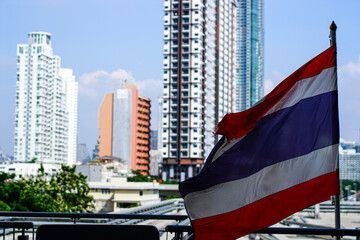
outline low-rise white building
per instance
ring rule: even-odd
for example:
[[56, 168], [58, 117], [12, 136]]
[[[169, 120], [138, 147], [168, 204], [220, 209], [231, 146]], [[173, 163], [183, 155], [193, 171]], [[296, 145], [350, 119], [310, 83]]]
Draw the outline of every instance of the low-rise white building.
[[126, 177], [131, 175], [131, 169], [129, 165], [125, 162], [117, 158], [113, 157], [105, 157], [101, 158], [97, 158], [90, 162], [81, 164], [76, 166], [76, 173], [82, 173], [87, 177], [86, 182], [108, 182], [113, 177]]
[[115, 212], [120, 211], [126, 209], [130, 207], [148, 205], [160, 202], [159, 189], [159, 183], [155, 182], [127, 182], [127, 177], [112, 177], [109, 181], [105, 182], [88, 182], [90, 189], [90, 195], [94, 196], [95, 202], [95, 212]]
[[[22, 178], [28, 179], [32, 177], [37, 175], [40, 168], [40, 164], [36, 163], [15, 163], [13, 164], [1, 164], [0, 167], [0, 172], [5, 172], [10, 174], [14, 174], [16, 175], [15, 180], [19, 180]], [[55, 174], [61, 170], [61, 165], [59, 164], [43, 164], [44, 171], [50, 176]]]

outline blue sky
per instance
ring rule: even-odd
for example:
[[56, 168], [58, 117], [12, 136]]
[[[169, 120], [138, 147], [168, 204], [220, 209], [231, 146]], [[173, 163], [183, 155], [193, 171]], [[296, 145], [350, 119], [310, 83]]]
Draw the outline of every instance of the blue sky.
[[[157, 127], [157, 98], [161, 96], [163, 53], [163, 0], [96, 0], [0, 0], [0, 145], [5, 153], [12, 155], [13, 145], [16, 62], [16, 44], [27, 43], [27, 33], [31, 31], [46, 31], [52, 34], [52, 46], [55, 54], [61, 57], [63, 67], [72, 69], [79, 84], [79, 105], [78, 142], [87, 144], [89, 151], [93, 148], [98, 136], [97, 121], [99, 107], [105, 93], [112, 90], [112, 79], [121, 76], [127, 76], [130, 82], [138, 87], [140, 94], [152, 98], [152, 126]], [[360, 124], [360, 13], [360, 1], [354, 0], [339, 1], [335, 0], [265, 0], [265, 86], [268, 91], [303, 64], [324, 50], [329, 46], [329, 25], [333, 19], [337, 24], [339, 95], [340, 123], [340, 133], [342, 138], [359, 142]]]

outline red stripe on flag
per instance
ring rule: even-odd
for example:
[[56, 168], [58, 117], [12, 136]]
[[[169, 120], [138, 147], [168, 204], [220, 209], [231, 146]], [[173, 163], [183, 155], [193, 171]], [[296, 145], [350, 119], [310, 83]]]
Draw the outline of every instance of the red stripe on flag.
[[202, 219], [193, 220], [192, 223], [195, 233], [196, 240], [207, 240], [211, 239], [224, 240], [236, 239], [240, 237], [272, 225], [292, 214], [305, 208], [320, 202], [328, 200], [330, 196], [338, 194], [339, 189], [338, 176], [338, 169], [337, 171], [326, 174], [295, 186], [262, 199], [237, 210], [227, 213]]
[[318, 75], [325, 69], [336, 66], [336, 45], [334, 45], [329, 48], [308, 62], [283, 81], [272, 91], [267, 95], [264, 101], [245, 111], [237, 113], [226, 114], [222, 120], [218, 124], [215, 134], [225, 135], [228, 141], [233, 138], [238, 138], [243, 136], [252, 130], [255, 126], [257, 121], [263, 117], [276, 103], [280, 101], [283, 97], [294, 85], [297, 81]]

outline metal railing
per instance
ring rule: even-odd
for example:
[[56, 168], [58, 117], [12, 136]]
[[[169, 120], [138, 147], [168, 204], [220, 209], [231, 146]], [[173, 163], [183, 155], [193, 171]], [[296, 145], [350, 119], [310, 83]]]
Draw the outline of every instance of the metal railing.
[[[360, 229], [345, 229], [323, 228], [277, 228], [274, 227], [270, 228], [265, 228], [254, 233], [257, 234], [275, 234], [308, 235], [312, 235], [316, 236], [320, 235], [324, 236], [325, 235], [333, 237], [338, 236], [342, 237], [345, 236], [356, 236], [356, 239], [360, 239]], [[184, 237], [187, 239], [192, 239], [193, 235], [193, 230], [192, 226], [176, 225], [169, 225], [165, 228], [167, 232], [173, 232], [178, 238], [175, 239], [183, 239]], [[184, 233], [189, 233], [185, 236]]]
[[[88, 224], [127, 225], [137, 224], [147, 220], [153, 220], [176, 221], [180, 222], [189, 217], [185, 215], [168, 214], [172, 212], [176, 212], [180, 209], [183, 209], [182, 200], [175, 199], [160, 202], [160, 203], [144, 206], [136, 207], [123, 211], [120, 213], [63, 213], [55, 212], [57, 213], [43, 212], [0, 212], [0, 226], [3, 230], [0, 234], [4, 240], [6, 235], [13, 234], [13, 239], [15, 240], [15, 233], [18, 233], [20, 228], [21, 235], [18, 238], [18, 240], [25, 239], [29, 239], [25, 236], [25, 232], [31, 232], [33, 236], [32, 237], [34, 240], [34, 233], [39, 226], [47, 224]], [[165, 229], [160, 229], [160, 234], [164, 233]]]
[[[13, 239], [15, 240], [15, 233], [17, 233], [17, 239], [22, 240], [29, 239], [28, 234], [32, 234], [32, 240], [35, 236], [36, 230], [40, 225], [49, 224], [108, 224], [115, 225], [124, 224], [129, 225], [136, 224], [143, 221], [150, 220], [156, 220], [173, 221], [163, 229], [159, 229], [160, 234], [167, 233], [173, 233], [173, 240], [194, 239], [193, 230], [187, 215], [168, 214], [176, 212], [180, 209], [183, 209], [182, 200], [169, 200], [156, 204], [133, 208], [121, 213], [58, 213], [36, 212], [0, 212], [0, 229], [3, 229], [2, 234], [0, 231], [0, 239], [12, 233]], [[354, 236], [360, 240], [360, 229], [345, 229], [321, 228], [311, 224], [301, 223], [302, 228], [266, 228], [255, 233], [258, 234], [292, 234], [308, 236], [322, 235], [333, 236]], [[284, 220], [288, 225], [292, 224], [291, 220]], [[174, 220], [178, 223], [173, 224]]]
[[[15, 234], [17, 229], [20, 229], [21, 231], [21, 235], [18, 236], [18, 240], [26, 240], [28, 239], [28, 235], [26, 235], [25, 231], [29, 229], [32, 229], [32, 236], [34, 240], [35, 229], [34, 231], [34, 226], [32, 222], [1, 222], [0, 220], [0, 228], [4, 229], [3, 230], [2, 234], [3, 238], [3, 240], [5, 240], [5, 238], [8, 233], [12, 233], [13, 237], [13, 240], [15, 240]], [[12, 232], [11, 230], [12, 228]]]
[[[104, 218], [109, 219], [138, 219], [145, 220], [143, 219], [160, 220], [175, 220], [180, 222], [175, 225], [167, 225], [164, 232], [175, 233], [173, 240], [178, 240], [193, 239], [193, 227], [185, 224], [189, 224], [189, 220], [186, 215], [159, 215], [137, 214], [94, 214], [82, 213], [78, 214], [64, 213], [56, 213], [12, 212], [0, 212], [0, 216], [10, 216], [27, 218], [28, 217], [39, 217], [47, 219], [52, 218], [81, 219], [79, 218], [90, 219], [100, 219]], [[266, 228], [255, 232], [257, 234], [291, 234], [312, 236], [325, 235], [334, 237], [335, 236], [356, 236], [356, 239], [360, 239], [360, 229], [344, 229], [322, 228]], [[18, 238], [18, 240], [22, 240], [29, 239], [25, 231], [32, 231], [33, 240], [35, 235], [36, 225], [32, 222], [26, 222], [6, 221], [4, 222], [0, 222], [0, 228], [3, 228], [3, 239], [5, 239], [5, 235], [11, 233], [5, 229], [12, 229], [13, 239], [15, 239], [15, 235], [16, 229], [20, 229], [21, 234]]]

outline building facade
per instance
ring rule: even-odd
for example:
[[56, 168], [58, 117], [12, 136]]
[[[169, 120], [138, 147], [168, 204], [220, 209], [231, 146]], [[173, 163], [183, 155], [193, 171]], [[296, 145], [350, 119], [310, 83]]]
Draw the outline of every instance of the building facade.
[[[162, 177], [167, 180], [182, 180], [196, 175], [218, 139], [213, 133], [216, 128], [216, 124], [228, 113], [243, 110], [242, 104], [248, 108], [263, 96], [263, 0], [239, 0], [235, 1], [227, 0], [208, 1], [194, 0], [165, 0], [164, 33], [164, 64], [162, 117], [161, 136], [163, 154]], [[246, 103], [240, 99], [249, 99]]]
[[67, 147], [68, 145], [67, 154], [67, 161], [68, 165], [72, 165], [76, 164], [77, 158], [77, 129], [78, 107], [78, 82], [75, 81], [75, 77], [71, 69], [61, 68], [59, 74], [63, 82], [63, 90], [66, 95], [65, 101], [66, 107], [66, 111], [68, 118]]
[[23, 179], [30, 179], [35, 177], [33, 176], [37, 176], [41, 167], [42, 166], [46, 174], [45, 179], [49, 181], [51, 177], [61, 171], [61, 165], [57, 164], [42, 164], [42, 165], [38, 163], [12, 163], [10, 164], [0, 164], [0, 172], [2, 172], [10, 174], [15, 174], [15, 178], [14, 179], [15, 181], [19, 181]]
[[126, 210], [131, 207], [144, 206], [158, 203], [161, 201], [159, 193], [159, 183], [141, 182], [127, 182], [126, 177], [112, 177], [108, 182], [100, 181], [95, 182], [91, 181], [87, 183], [89, 183], [90, 192], [89, 194], [94, 197], [95, 203], [95, 212], [117, 212]]
[[340, 179], [343, 180], [343, 179], [356, 181], [360, 181], [360, 152], [357, 150], [359, 145], [356, 145], [354, 141], [346, 141], [342, 139], [340, 139], [339, 154], [339, 161]]
[[153, 150], [158, 150], [158, 130], [151, 130], [150, 133], [150, 149]]
[[99, 110], [99, 147], [98, 157], [111, 156], [119, 158], [127, 162], [133, 170], [140, 170], [143, 174], [148, 175], [149, 171], [150, 121], [150, 100], [145, 97], [139, 96], [136, 87], [131, 85], [126, 85], [126, 81], [122, 79], [117, 79], [114, 85], [114, 93], [110, 93], [106, 95]]
[[76, 162], [81, 163], [86, 163], [91, 161], [92, 159], [90, 155], [87, 147], [85, 143], [80, 143], [78, 144], [77, 145], [77, 155]]
[[29, 40], [28, 44], [19, 44], [17, 47], [17, 65], [15, 119], [14, 162], [28, 162], [35, 158], [40, 162], [49, 163], [73, 164], [76, 157], [76, 139], [77, 117], [77, 85], [70, 69], [61, 70], [61, 60], [59, 56], [53, 55], [53, 50], [51, 46], [51, 34], [44, 32], [31, 32], [27, 35]]
[[235, 0], [236, 10], [235, 46], [236, 56], [235, 67], [236, 71], [235, 76], [235, 84], [234, 91], [235, 107], [234, 111], [237, 112], [243, 111], [251, 107], [263, 97], [264, 91], [264, 22], [263, 17], [264, 13], [263, 0]]

